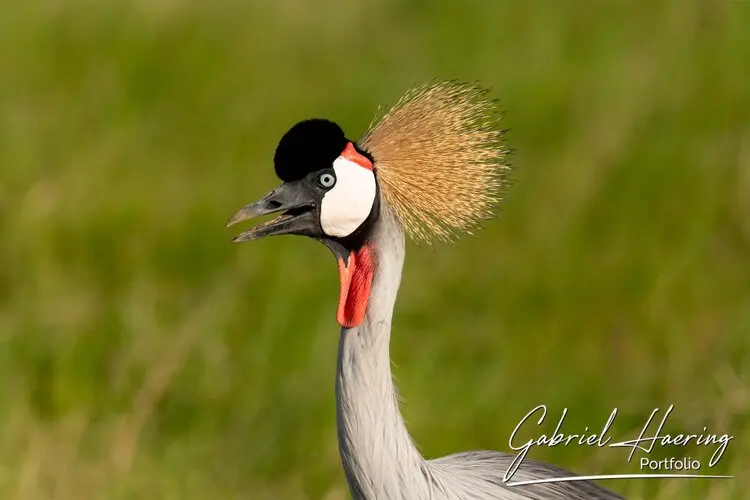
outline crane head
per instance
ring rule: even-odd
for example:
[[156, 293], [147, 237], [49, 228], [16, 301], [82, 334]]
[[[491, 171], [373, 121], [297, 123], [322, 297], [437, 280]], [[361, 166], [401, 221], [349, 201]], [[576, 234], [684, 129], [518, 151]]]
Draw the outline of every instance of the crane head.
[[274, 161], [277, 176], [282, 180], [282, 184], [261, 199], [244, 207], [228, 220], [227, 226], [263, 215], [282, 212], [279, 216], [240, 234], [232, 241], [239, 242], [249, 241], [268, 236], [289, 234], [306, 236], [327, 241], [334, 241], [345, 247], [355, 244], [368, 222], [372, 222], [377, 214], [378, 189], [371, 158], [346, 137], [338, 124], [322, 119], [311, 119], [296, 124], [283, 136], [276, 150]]
[[349, 140], [337, 123], [322, 119], [305, 120], [295, 125], [280, 139], [274, 158], [275, 171], [282, 184], [259, 200], [244, 207], [229, 219], [227, 226], [266, 214], [281, 213], [277, 217], [240, 234], [232, 241], [243, 242], [274, 235], [304, 235], [325, 243], [338, 258], [341, 283], [341, 292], [337, 319], [343, 327], [355, 326], [363, 320], [373, 269], [371, 250], [367, 244], [369, 233], [378, 217], [380, 203], [388, 203], [406, 232], [418, 241], [449, 240], [458, 233], [470, 231], [481, 220], [490, 216], [499, 197], [506, 150], [501, 143], [503, 132], [495, 128], [494, 102], [485, 98], [486, 91], [476, 86], [455, 82], [441, 82], [412, 89], [389, 111], [373, 123], [359, 143]]

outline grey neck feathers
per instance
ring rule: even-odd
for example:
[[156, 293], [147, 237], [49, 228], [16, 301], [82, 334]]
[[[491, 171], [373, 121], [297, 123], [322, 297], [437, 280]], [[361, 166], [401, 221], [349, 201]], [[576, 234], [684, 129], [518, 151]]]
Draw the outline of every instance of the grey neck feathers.
[[[459, 500], [474, 499], [519, 500], [523, 499], [544, 500], [622, 499], [618, 496], [591, 483], [581, 482], [541, 484], [522, 488], [508, 488], [503, 481], [503, 475], [515, 458], [512, 454], [487, 451], [459, 453], [431, 461], [425, 461], [411, 440], [400, 412], [390, 369], [389, 345], [392, 315], [400, 282], [404, 258], [404, 234], [387, 205], [381, 202], [381, 214], [372, 236], [375, 272], [364, 321], [358, 327], [341, 330], [336, 383], [337, 417], [339, 448], [349, 487], [355, 500]], [[519, 480], [568, 476], [569, 472], [550, 465], [527, 460], [514, 477]]]
[[384, 201], [371, 239], [374, 249], [375, 272], [364, 321], [358, 327], [341, 329], [336, 384], [337, 416], [339, 447], [344, 468], [350, 488], [355, 499], [404, 499], [404, 493], [427, 485], [413, 484], [425, 480], [425, 462], [411, 440], [400, 413], [390, 367], [389, 345], [392, 314], [400, 282], [404, 258], [404, 233]]

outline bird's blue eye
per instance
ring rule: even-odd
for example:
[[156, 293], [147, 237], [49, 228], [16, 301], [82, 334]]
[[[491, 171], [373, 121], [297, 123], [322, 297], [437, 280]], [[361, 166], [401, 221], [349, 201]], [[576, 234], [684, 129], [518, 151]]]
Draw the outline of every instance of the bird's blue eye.
[[317, 177], [317, 181], [320, 186], [325, 189], [330, 189], [336, 184], [336, 179], [335, 175], [333, 171], [327, 171], [322, 173]]

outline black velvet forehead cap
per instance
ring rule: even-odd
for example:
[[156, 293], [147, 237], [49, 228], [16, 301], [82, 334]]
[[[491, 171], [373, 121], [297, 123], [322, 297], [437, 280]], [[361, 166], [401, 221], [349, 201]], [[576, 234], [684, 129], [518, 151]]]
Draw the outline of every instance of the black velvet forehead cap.
[[283, 182], [289, 182], [300, 179], [312, 172], [327, 168], [331, 168], [334, 161], [344, 150], [349, 141], [345, 136], [343, 130], [334, 122], [323, 119], [310, 119], [298, 123], [285, 133], [277, 146], [274, 158], [275, 173]]

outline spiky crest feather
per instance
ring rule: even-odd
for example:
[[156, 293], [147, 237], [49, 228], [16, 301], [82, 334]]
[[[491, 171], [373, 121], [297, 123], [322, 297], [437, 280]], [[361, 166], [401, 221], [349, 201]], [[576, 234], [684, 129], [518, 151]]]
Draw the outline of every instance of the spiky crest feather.
[[486, 97], [489, 91], [473, 84], [451, 81], [427, 84], [410, 90], [379, 120], [375, 119], [358, 145], [375, 159], [375, 170], [382, 193], [408, 234], [417, 241], [429, 243], [436, 239], [448, 241], [462, 232], [470, 232], [478, 223], [492, 215], [495, 205], [499, 202], [507, 151], [502, 142], [503, 132], [496, 127], [500, 117], [494, 102]]

